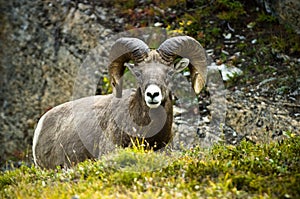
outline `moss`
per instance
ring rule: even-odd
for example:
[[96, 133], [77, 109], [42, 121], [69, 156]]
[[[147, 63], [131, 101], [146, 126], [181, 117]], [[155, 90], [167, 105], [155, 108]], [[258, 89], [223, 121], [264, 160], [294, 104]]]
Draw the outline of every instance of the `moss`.
[[38, 168], [22, 166], [21, 168], [10, 171], [2, 172], [0, 178], [0, 198], [70, 198], [76, 195], [82, 198], [100, 197], [105, 198], [117, 197], [124, 198], [129, 195], [133, 198], [153, 197], [174, 198], [193, 198], [197, 197], [230, 198], [281, 198], [286, 197], [295, 198], [300, 197], [300, 187], [299, 183], [300, 177], [300, 137], [294, 137], [281, 141], [268, 144], [254, 144], [244, 140], [237, 146], [218, 144], [210, 149], [203, 149], [199, 147], [184, 151], [172, 157], [172, 161], [156, 170], [149, 169], [136, 172], [137, 164], [129, 163], [126, 170], [114, 167], [110, 163], [118, 164], [122, 155], [124, 161], [129, 156], [142, 164], [153, 161], [153, 155], [164, 161], [171, 154], [156, 153], [140, 149], [122, 149], [114, 155], [100, 161], [93, 161], [89, 160], [79, 164], [70, 170], [59, 169], [53, 170], [43, 170]]

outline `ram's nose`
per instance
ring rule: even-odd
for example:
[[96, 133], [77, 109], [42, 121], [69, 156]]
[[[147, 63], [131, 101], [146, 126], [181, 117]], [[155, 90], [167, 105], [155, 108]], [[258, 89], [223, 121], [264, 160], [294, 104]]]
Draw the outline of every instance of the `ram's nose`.
[[151, 108], [156, 108], [161, 104], [162, 98], [161, 90], [157, 85], [153, 84], [152, 84], [148, 86], [145, 91], [145, 101], [148, 107]]

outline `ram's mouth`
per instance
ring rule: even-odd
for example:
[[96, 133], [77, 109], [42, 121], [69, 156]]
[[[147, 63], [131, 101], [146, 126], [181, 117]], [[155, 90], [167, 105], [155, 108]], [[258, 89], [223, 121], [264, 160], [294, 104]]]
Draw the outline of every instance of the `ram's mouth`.
[[148, 102], [148, 104], [155, 105], [160, 103], [158, 102], [150, 101], [152, 102]]
[[149, 108], [158, 108], [160, 106], [161, 102], [153, 101], [147, 101], [146, 103]]

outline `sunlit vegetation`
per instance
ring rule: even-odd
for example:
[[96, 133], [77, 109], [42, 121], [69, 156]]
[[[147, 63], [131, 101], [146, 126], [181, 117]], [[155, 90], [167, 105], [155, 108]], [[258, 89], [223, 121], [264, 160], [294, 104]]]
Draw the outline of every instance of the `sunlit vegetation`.
[[[44, 170], [39, 168], [23, 166], [18, 169], [2, 172], [0, 178], [0, 198], [107, 198], [204, 198], [300, 198], [300, 139], [287, 131], [287, 139], [283, 141], [269, 144], [254, 144], [244, 140], [237, 146], [218, 144], [211, 149], [202, 149], [198, 147], [180, 152], [171, 157], [165, 153], [158, 153], [138, 147], [131, 149], [122, 149], [112, 156], [107, 156], [98, 161], [89, 160], [79, 164], [72, 169], [66, 170], [58, 168], [54, 170]], [[167, 160], [171, 160], [167, 164], [157, 165]]]

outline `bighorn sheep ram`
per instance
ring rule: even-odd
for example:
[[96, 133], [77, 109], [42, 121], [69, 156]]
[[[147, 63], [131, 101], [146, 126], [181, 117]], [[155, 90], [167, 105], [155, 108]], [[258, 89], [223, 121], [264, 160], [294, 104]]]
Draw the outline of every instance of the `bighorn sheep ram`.
[[[204, 50], [200, 44], [193, 38], [186, 36], [176, 36], [168, 39], [161, 44], [157, 50], [151, 50], [142, 40], [135, 38], [120, 38], [113, 45], [111, 49], [109, 71], [114, 94], [93, 96], [83, 98], [65, 103], [55, 107], [50, 110], [42, 116], [38, 123], [34, 133], [33, 144], [33, 155], [35, 164], [41, 167], [48, 168], [54, 168], [57, 166], [63, 166], [68, 167], [89, 158], [96, 158], [111, 151], [117, 146], [126, 147], [131, 145], [133, 140], [142, 139], [155, 149], [160, 149], [164, 147], [171, 141], [173, 136], [172, 131], [173, 112], [172, 95], [170, 87], [172, 75], [188, 67], [191, 75], [192, 86], [196, 94], [199, 94], [205, 83], [207, 70], [206, 65], [206, 55]], [[122, 77], [127, 66], [137, 80], [137, 88], [122, 90]], [[183, 57], [177, 64], [173, 63], [176, 57]], [[130, 61], [134, 61], [134, 64], [126, 64]]]

